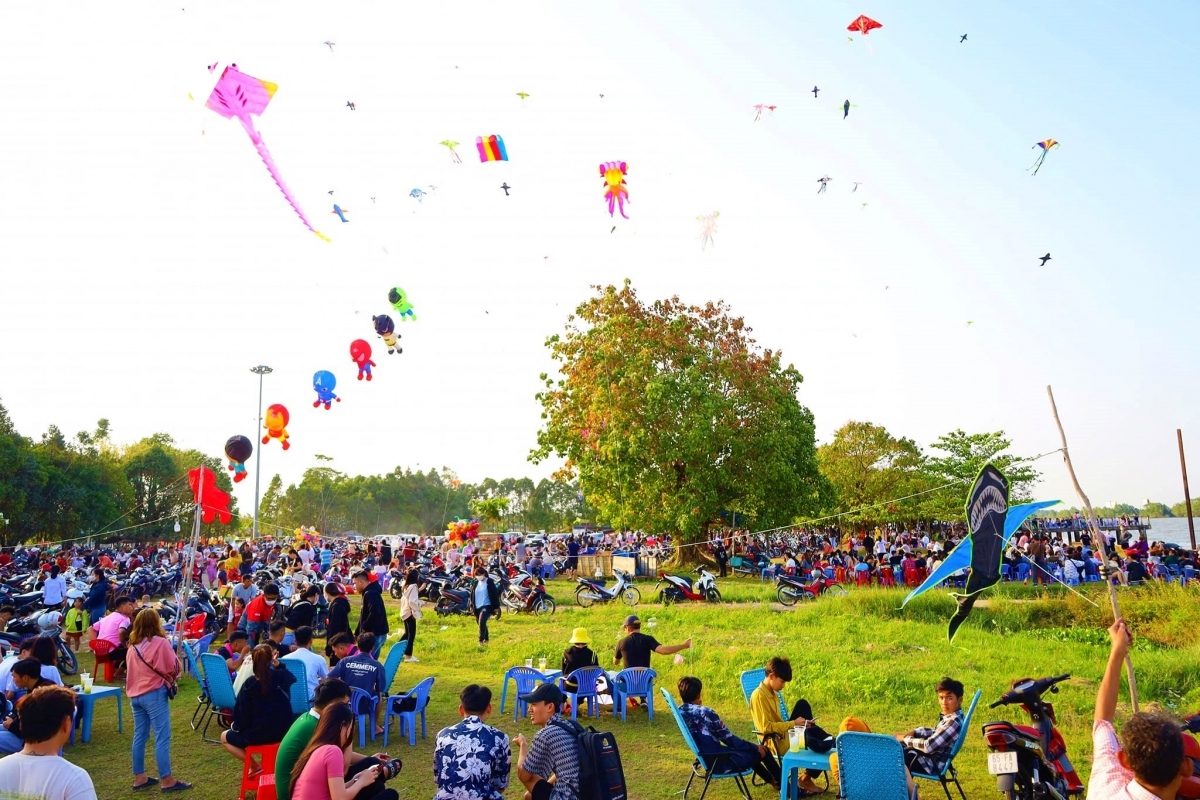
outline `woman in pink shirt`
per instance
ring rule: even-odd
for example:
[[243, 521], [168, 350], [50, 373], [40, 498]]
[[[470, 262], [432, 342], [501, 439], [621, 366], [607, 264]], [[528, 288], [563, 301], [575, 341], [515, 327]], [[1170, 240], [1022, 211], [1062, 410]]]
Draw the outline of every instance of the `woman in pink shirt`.
[[[132, 760], [135, 777], [134, 789], [138, 789], [161, 782], [161, 792], [190, 790], [191, 784], [176, 779], [171, 773], [170, 755], [171, 723], [167, 685], [175, 683], [181, 672], [181, 665], [165, 633], [158, 613], [152, 608], [145, 608], [138, 612], [129, 628], [128, 652], [126, 658], [127, 677], [126, 692], [130, 696], [134, 720], [134, 732], [132, 744]], [[145, 770], [145, 751], [152, 727], [155, 739], [155, 757], [159, 778], [147, 777]]]
[[325, 708], [309, 743], [299, 757], [292, 771], [292, 800], [351, 800], [364, 788], [373, 784], [379, 771], [379, 766], [372, 766], [358, 773], [348, 782], [344, 780], [346, 759], [353, 741], [354, 715], [348, 703], [337, 703]]

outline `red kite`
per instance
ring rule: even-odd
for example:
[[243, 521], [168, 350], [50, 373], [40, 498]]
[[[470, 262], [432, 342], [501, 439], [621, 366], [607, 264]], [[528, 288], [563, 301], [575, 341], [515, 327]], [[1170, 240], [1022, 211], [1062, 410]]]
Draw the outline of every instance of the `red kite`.
[[868, 35], [870, 30], [883, 27], [880, 23], [864, 15], [861, 15], [849, 25], [847, 30], [854, 32], [860, 32], [863, 36]]

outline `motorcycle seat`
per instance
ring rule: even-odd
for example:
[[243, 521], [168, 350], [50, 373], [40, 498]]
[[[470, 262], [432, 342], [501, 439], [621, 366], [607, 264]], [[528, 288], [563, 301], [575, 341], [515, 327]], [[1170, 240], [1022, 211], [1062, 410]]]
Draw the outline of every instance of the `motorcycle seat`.
[[14, 595], [9, 599], [16, 605], [23, 605], [34, 602], [40, 601], [43, 595], [42, 591], [35, 591], [26, 593]]

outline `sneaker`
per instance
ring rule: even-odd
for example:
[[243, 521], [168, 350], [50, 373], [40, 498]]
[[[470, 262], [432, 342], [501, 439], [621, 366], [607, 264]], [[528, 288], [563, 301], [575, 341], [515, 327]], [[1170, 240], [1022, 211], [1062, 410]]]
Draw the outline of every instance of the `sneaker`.
[[409, 656], [404, 659], [404, 660], [409, 663], [418, 663], [419, 661], [420, 660], [413, 656]]

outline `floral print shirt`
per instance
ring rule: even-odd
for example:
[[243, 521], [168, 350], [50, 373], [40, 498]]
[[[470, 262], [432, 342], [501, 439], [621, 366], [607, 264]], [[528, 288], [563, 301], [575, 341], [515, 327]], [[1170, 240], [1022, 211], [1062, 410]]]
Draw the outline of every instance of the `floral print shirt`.
[[484, 723], [478, 716], [468, 715], [461, 722], [440, 731], [436, 738], [434, 758], [434, 775], [437, 788], [434, 800], [502, 800], [504, 791], [508, 785], [511, 766], [511, 750], [508, 736], [501, 731]]

